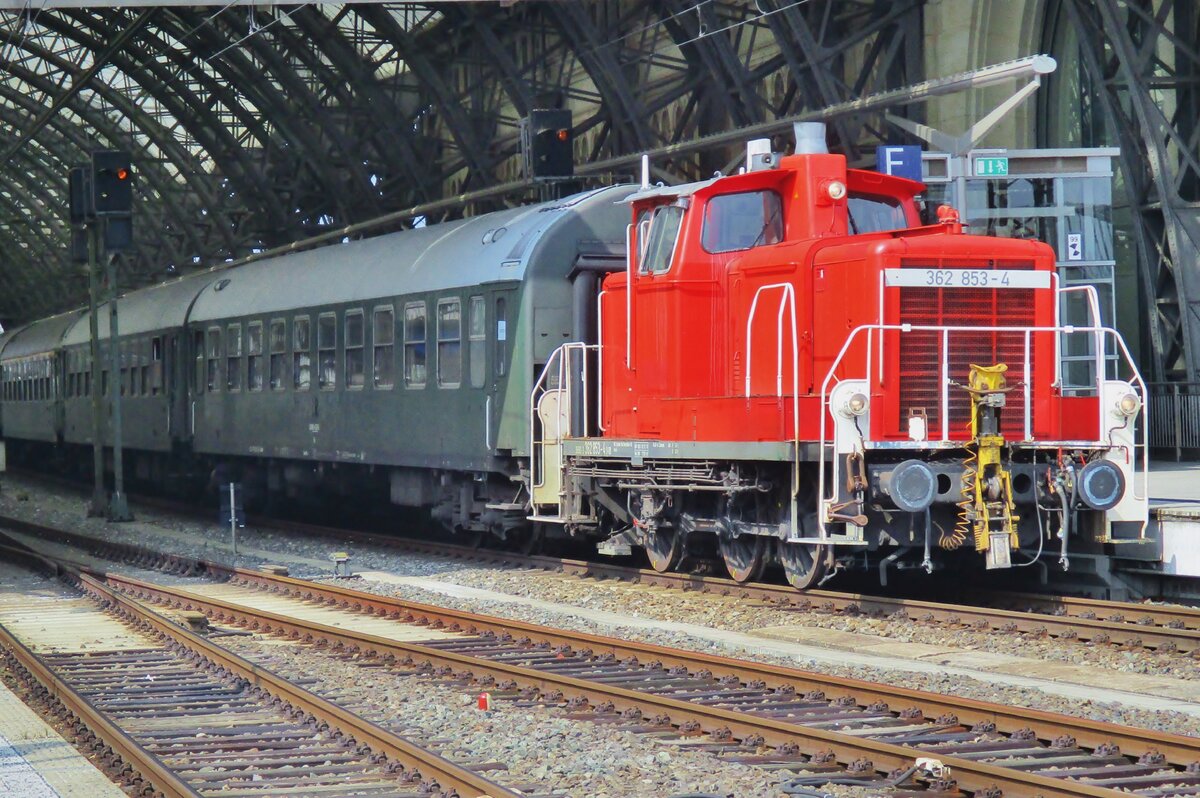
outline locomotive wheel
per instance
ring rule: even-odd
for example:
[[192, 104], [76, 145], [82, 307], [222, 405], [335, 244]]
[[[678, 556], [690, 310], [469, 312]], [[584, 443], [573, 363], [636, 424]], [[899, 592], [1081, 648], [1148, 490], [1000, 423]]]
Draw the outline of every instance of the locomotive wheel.
[[661, 573], [673, 570], [681, 563], [684, 546], [685, 535], [674, 527], [666, 527], [648, 535], [645, 545], [646, 554], [653, 569]]
[[806, 590], [815, 586], [825, 574], [827, 567], [827, 546], [799, 543], [787, 543], [781, 541], [778, 545], [778, 559], [784, 570], [787, 580], [791, 586], [799, 590]]
[[738, 583], [744, 583], [760, 578], [766, 563], [767, 539], [759, 535], [744, 535], [737, 537], [722, 535], [719, 539], [719, 549], [730, 577]]

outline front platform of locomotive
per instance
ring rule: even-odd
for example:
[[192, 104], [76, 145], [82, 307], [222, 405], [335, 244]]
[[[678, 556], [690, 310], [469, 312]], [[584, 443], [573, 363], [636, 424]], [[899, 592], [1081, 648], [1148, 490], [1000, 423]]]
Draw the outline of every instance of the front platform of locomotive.
[[[1102, 553], [1111, 545], [1143, 539], [1148, 513], [1143, 383], [1120, 335], [1101, 321], [1094, 288], [1061, 283], [1052, 248], [1042, 243], [968, 234], [953, 208], [941, 207], [936, 225], [893, 231], [887, 239], [866, 244], [847, 303], [873, 306], [870, 323], [855, 324], [836, 348], [829, 347], [816, 377], [823, 410], [816, 434], [820, 502], [816, 538], [848, 544], [837, 552], [846, 556], [856, 546], [905, 548], [908, 562], [931, 570], [951, 552], [975, 553], [989, 569], [1010, 568], [1042, 555], [1068, 569], [1072, 552]], [[845, 254], [833, 249], [814, 255], [814, 284], [835, 267], [845, 268]], [[1094, 353], [1081, 371], [1077, 360], [1068, 381], [1062, 358], [1064, 351]], [[1067, 325], [1061, 314], [1069, 307], [1087, 308], [1085, 324]]]

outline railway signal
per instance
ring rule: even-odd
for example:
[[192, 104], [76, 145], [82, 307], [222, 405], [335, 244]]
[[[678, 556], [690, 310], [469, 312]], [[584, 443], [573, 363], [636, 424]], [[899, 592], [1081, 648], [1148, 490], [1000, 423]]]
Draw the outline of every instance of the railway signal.
[[132, 198], [133, 173], [130, 155], [127, 151], [96, 151], [92, 155], [92, 179], [94, 212], [97, 216], [118, 215], [129, 215], [132, 211]]
[[572, 118], [570, 109], [534, 109], [526, 119], [522, 120], [522, 143], [527, 177], [534, 180], [571, 178], [574, 174], [573, 153]]

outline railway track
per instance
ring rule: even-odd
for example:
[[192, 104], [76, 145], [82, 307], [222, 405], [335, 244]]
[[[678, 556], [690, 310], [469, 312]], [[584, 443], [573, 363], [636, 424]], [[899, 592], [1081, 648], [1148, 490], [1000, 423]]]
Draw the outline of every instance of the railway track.
[[[104, 577], [107, 585], [137, 599], [204, 613], [215, 621], [323, 645], [376, 662], [434, 673], [511, 700], [566, 705], [579, 717], [625, 725], [649, 733], [673, 735], [767, 765], [801, 768], [811, 774], [792, 783], [799, 788], [836, 780], [879, 787], [901, 779], [902, 788], [951, 793], [962, 789], [976, 795], [1106, 796], [1119, 794], [1172, 795], [1200, 792], [1200, 740], [855, 680], [572, 632], [440, 608], [275, 574], [176, 560], [175, 568], [194, 568], [226, 581], [217, 595], [110, 574]], [[355, 630], [353, 617], [381, 617], [457, 635], [413, 643]], [[317, 604], [341, 609], [348, 619], [335, 625], [302, 619], [301, 608]], [[937, 761], [917, 768], [918, 758]]]
[[[466, 562], [538, 569], [593, 579], [612, 579], [681, 590], [726, 595], [765, 602], [781, 608], [907, 620], [911, 622], [953, 626], [1000, 634], [1043, 636], [1098, 645], [1152, 649], [1165, 654], [1177, 653], [1200, 657], [1200, 608], [1169, 604], [1148, 604], [1051, 595], [972, 590], [971, 605], [827, 590], [798, 591], [788, 585], [765, 583], [739, 583], [731, 579], [696, 573], [661, 572], [627, 565], [457, 545], [255, 516], [250, 521], [260, 527], [353, 541], [368, 545], [460, 559]], [[138, 498], [159, 509], [195, 515], [195, 508], [172, 500]], [[21, 525], [21, 520], [0, 516], [0, 524]], [[49, 528], [32, 525], [31, 531], [42, 535]], [[54, 483], [76, 488], [76, 484], [52, 478]], [[40, 480], [45, 475], [21, 472]]]
[[[102, 578], [64, 568], [64, 563], [33, 555], [21, 547], [8, 546], [6, 557], [32, 566], [47, 565], [70, 576], [79, 589], [95, 602], [59, 600], [48, 613], [56, 620], [69, 611], [73, 625], [94, 627], [113, 615], [127, 622], [121, 635], [110, 635], [100, 650], [56, 650], [51, 620], [19, 635], [0, 624], [0, 648], [10, 670], [36, 685], [34, 693], [78, 739], [86, 739], [112, 772], [136, 792], [178, 798], [324, 795], [330, 798], [406, 798], [410, 796], [482, 796], [513, 798], [520, 794], [371, 723], [185, 629], [111, 587]], [[6, 606], [0, 618], [19, 621], [29, 608]]]
[[733, 596], [770, 603], [779, 607], [881, 617], [907, 618], [912, 621], [954, 625], [1004, 633], [1044, 635], [1063, 639], [1200, 655], [1200, 609], [1178, 605], [1123, 602], [1023, 593], [980, 592], [972, 598], [982, 598], [997, 606], [983, 606], [824, 590], [797, 591], [789, 586], [766, 583], [738, 583], [731, 579], [705, 575], [658, 571], [608, 563], [479, 549], [351, 532], [361, 542], [483, 563], [556, 571], [585, 578], [619, 580], [680, 590]]

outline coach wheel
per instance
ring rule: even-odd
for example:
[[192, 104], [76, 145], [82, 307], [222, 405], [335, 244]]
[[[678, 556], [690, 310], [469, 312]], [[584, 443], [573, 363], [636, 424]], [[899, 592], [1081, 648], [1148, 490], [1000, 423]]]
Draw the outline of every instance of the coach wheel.
[[731, 578], [738, 583], [743, 583], [758, 579], [761, 575], [766, 563], [767, 539], [759, 535], [744, 535], [737, 537], [722, 535], [719, 539], [719, 550]]
[[787, 580], [792, 587], [801, 590], [806, 590], [815, 586], [825, 574], [827, 562], [826, 546], [801, 543], [787, 543], [781, 541], [778, 546], [780, 563], [784, 569]]
[[646, 535], [646, 541], [644, 545], [650, 564], [655, 571], [662, 572], [667, 572], [676, 568], [682, 559], [685, 535], [674, 527], [660, 527], [656, 531]]

